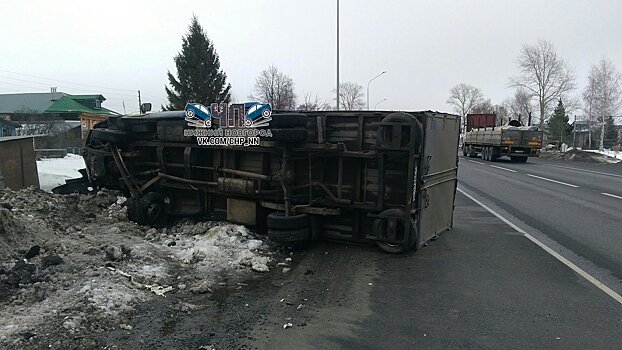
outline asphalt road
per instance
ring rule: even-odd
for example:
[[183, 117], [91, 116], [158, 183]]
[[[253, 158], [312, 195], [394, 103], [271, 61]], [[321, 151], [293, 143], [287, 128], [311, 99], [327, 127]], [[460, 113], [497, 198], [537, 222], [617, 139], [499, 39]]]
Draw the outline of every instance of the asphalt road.
[[622, 208], [622, 165], [606, 165], [577, 162], [565, 162], [530, 158], [528, 162], [523, 164], [500, 160], [493, 163], [474, 158], [460, 157], [459, 174], [460, 187], [495, 208], [530, 233], [536, 235], [561, 252], [574, 263], [590, 273], [597, 276], [611, 288], [622, 294]]
[[[396, 256], [380, 252], [374, 247], [346, 246], [334, 244], [320, 244], [296, 259], [299, 264], [290, 273], [285, 284], [269, 293], [270, 299], [258, 298], [256, 302], [261, 302], [262, 322], [257, 322], [248, 333], [248, 339], [236, 344], [243, 347], [265, 349], [522, 349], [536, 348], [557, 349], [618, 349], [622, 338], [622, 305], [461, 193], [457, 197], [454, 229], [417, 252]], [[285, 323], [292, 323], [293, 328], [283, 329]], [[306, 305], [300, 310], [296, 310], [299, 304]]]

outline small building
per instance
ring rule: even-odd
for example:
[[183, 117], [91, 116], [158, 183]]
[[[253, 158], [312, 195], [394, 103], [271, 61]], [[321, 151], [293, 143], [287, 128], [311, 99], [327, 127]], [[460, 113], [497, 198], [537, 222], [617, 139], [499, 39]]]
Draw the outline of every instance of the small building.
[[31, 186], [39, 189], [39, 181], [33, 141], [34, 136], [11, 136], [7, 137], [0, 137], [0, 188], [9, 188], [15, 190]]
[[1, 118], [0, 119], [0, 137], [15, 136], [16, 134], [16, 129], [21, 127], [21, 124], [12, 121], [7, 119]]
[[589, 146], [589, 132], [590, 134], [589, 122], [586, 120], [575, 120], [573, 123], [572, 140], [571, 138], [572, 147], [579, 148], [585, 148]]
[[[23, 130], [16, 130], [16, 134], [46, 134], [51, 136], [71, 129], [71, 122], [79, 123], [82, 136], [86, 135], [87, 131], [92, 128], [95, 123], [105, 120], [109, 117], [120, 114], [101, 106], [106, 99], [102, 94], [76, 95], [71, 95], [63, 92], [59, 92], [53, 87], [49, 93], [34, 93], [0, 94], [0, 119], [20, 123]], [[76, 147], [73, 140], [71, 144], [63, 145], [69, 147]]]
[[80, 122], [82, 137], [85, 137], [86, 133], [97, 123], [106, 119], [111, 116], [119, 115], [119, 114], [100, 106], [105, 99], [102, 95], [65, 95], [56, 101], [43, 113], [47, 115], [61, 117], [65, 120], [79, 120]]

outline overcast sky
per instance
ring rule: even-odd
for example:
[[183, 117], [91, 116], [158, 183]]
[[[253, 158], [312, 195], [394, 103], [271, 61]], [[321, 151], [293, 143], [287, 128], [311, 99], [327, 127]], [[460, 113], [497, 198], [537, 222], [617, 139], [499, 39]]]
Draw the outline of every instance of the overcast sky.
[[[156, 106], [167, 103], [164, 88], [167, 70], [174, 70], [173, 56], [177, 54], [193, 13], [197, 15], [217, 51], [237, 101], [246, 100], [258, 73], [272, 64], [293, 78], [300, 101], [307, 92], [329, 101], [336, 83], [336, 0], [203, 1], [14, 1], [1, 0], [0, 9], [0, 93], [48, 91], [52, 85], [67, 93], [102, 93], [108, 100], [103, 105], [122, 113], [124, 100], [128, 113], [137, 110], [136, 90], [142, 90], [144, 101], [152, 101]], [[370, 106], [386, 98], [378, 109], [451, 111], [446, 102], [450, 86], [463, 82], [479, 87], [493, 103], [500, 103], [513, 93], [507, 86], [509, 77], [517, 72], [516, 59], [523, 43], [536, 43], [538, 38], [549, 39], [576, 73], [579, 94], [584, 88], [590, 66], [607, 56], [622, 71], [622, 2], [613, 0], [601, 1], [558, 1], [536, 0], [508, 1], [372, 1], [340, 0], [341, 81], [354, 81], [366, 87], [368, 80], [384, 70], [389, 72], [371, 84]]]

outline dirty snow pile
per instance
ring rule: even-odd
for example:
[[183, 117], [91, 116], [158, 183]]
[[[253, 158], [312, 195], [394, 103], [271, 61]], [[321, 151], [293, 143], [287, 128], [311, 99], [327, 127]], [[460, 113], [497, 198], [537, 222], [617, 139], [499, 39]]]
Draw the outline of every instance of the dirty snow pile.
[[622, 152], [618, 152], [611, 150], [605, 150], [601, 151], [597, 150], [585, 150], [588, 152], [592, 152], [602, 154], [609, 157], [614, 158], [615, 158], [619, 161], [616, 161], [612, 159], [611, 161], [612, 163], [616, 163], [622, 161]]
[[40, 188], [46, 191], [51, 191], [52, 188], [65, 184], [65, 180], [82, 177], [78, 170], [86, 167], [82, 156], [72, 154], [68, 154], [63, 158], [45, 158], [37, 161], [37, 168], [40, 184]]
[[37, 339], [54, 340], [50, 345], [55, 348], [65, 348], [71, 341], [87, 334], [102, 333], [119, 326], [124, 314], [133, 311], [138, 303], [155, 298], [163, 298], [172, 293], [208, 293], [227, 282], [252, 278], [254, 273], [268, 271], [272, 254], [264, 243], [243, 226], [214, 222], [196, 222], [184, 220], [164, 228], [153, 228], [136, 224], [127, 220], [126, 198], [119, 193], [103, 190], [94, 195], [56, 195], [39, 190], [25, 189], [20, 191], [0, 190], [0, 320], [0, 348], [13, 348], [26, 346]]
[[576, 161], [596, 163], [612, 164], [621, 163], [620, 159], [615, 158], [607, 154], [596, 151], [588, 150], [570, 149], [565, 152], [553, 151], [543, 151], [540, 155], [541, 158], [546, 159], [551, 159], [567, 161]]

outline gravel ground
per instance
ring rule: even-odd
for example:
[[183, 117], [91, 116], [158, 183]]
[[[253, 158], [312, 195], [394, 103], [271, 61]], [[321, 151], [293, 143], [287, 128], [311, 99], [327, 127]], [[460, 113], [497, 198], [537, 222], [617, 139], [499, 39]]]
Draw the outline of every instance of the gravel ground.
[[125, 198], [118, 193], [103, 190], [94, 195], [55, 195], [40, 190], [26, 189], [20, 191], [0, 190], [0, 319], [0, 348], [122, 348], [137, 326], [145, 328], [141, 335], [150, 334], [152, 323], [167, 324], [170, 310], [179, 315], [217, 308], [224, 297], [265, 279], [268, 275], [279, 273], [288, 262], [271, 246], [242, 226], [216, 222], [197, 222], [185, 219], [160, 228], [141, 226], [127, 220]]

